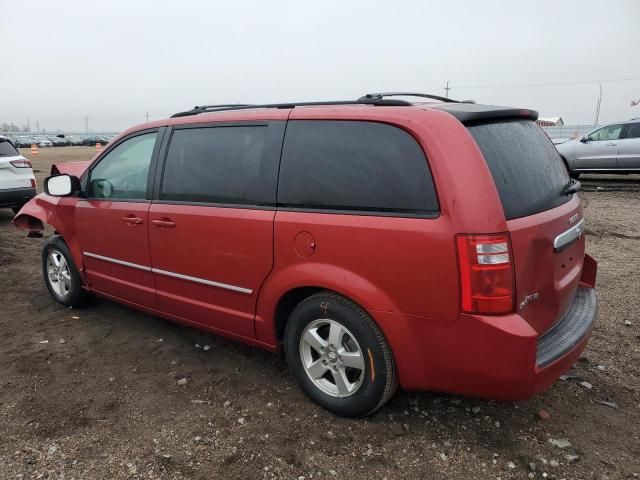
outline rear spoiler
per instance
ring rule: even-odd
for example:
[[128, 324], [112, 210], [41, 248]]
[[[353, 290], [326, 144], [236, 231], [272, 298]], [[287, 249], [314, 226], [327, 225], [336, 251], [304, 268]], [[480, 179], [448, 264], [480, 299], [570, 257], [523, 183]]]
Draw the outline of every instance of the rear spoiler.
[[509, 107], [466, 103], [444, 103], [442, 104], [429, 104], [430, 108], [435, 108], [446, 112], [457, 118], [460, 122], [465, 123], [477, 122], [504, 119], [526, 119], [534, 121], [538, 119], [538, 112], [533, 110]]

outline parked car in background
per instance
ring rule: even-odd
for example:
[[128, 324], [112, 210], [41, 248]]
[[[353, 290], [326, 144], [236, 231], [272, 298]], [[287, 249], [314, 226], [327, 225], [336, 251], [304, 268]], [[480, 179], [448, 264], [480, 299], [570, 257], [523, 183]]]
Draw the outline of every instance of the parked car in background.
[[38, 232], [48, 220], [57, 233], [44, 244], [42, 255], [43, 280], [55, 301], [75, 307], [89, 291], [148, 312], [273, 351], [283, 348], [295, 379], [313, 401], [342, 416], [363, 416], [381, 407], [399, 386], [409, 390], [432, 390], [499, 399], [524, 399], [547, 388], [579, 359], [597, 318], [596, 262], [585, 253], [584, 220], [577, 182], [570, 179], [552, 142], [535, 122], [538, 113], [526, 109], [462, 103], [426, 94], [410, 94], [433, 102], [417, 104], [392, 98], [395, 94], [369, 94], [356, 101], [243, 107], [215, 106], [198, 108], [125, 131], [91, 162], [55, 165], [42, 193], [28, 204], [13, 221], [18, 227]]
[[17, 136], [15, 140], [14, 145], [18, 148], [26, 148], [30, 147], [33, 142], [33, 138], [26, 136]]
[[69, 142], [71, 146], [79, 146], [83, 144], [83, 142], [82, 138], [79, 137], [74, 135], [69, 135], [65, 137]]
[[0, 136], [0, 208], [4, 208], [11, 207], [16, 214], [22, 206], [28, 201], [36, 195], [36, 183], [32, 168], [31, 162], [19, 153], [7, 137]]
[[578, 178], [581, 173], [618, 173], [627, 174], [640, 172], [640, 119], [633, 119], [626, 122], [615, 123], [600, 127], [576, 139], [567, 141], [556, 145], [558, 151], [562, 157], [573, 178]]
[[51, 141], [51, 140], [44, 138], [40, 138], [36, 141], [38, 142], [37, 145], [42, 148], [48, 148], [53, 146], [53, 144]]
[[82, 144], [82, 145], [89, 146], [93, 146], [97, 144], [102, 144], [100, 145], [104, 146], [110, 141], [106, 138], [101, 136], [91, 136], [83, 139]]
[[71, 144], [64, 138], [62, 138], [55, 136], [48, 138], [51, 143], [55, 147], [69, 146]]

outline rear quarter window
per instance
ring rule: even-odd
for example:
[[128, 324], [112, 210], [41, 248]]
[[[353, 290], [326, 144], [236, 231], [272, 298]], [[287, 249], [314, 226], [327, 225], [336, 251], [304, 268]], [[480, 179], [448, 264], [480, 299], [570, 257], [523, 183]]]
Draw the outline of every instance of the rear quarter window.
[[279, 181], [278, 203], [284, 206], [340, 211], [372, 212], [415, 215], [433, 215], [439, 210], [436, 194], [426, 158], [421, 148], [412, 136], [400, 128], [385, 124], [371, 122], [353, 121], [296, 120], [288, 122], [284, 144]]
[[0, 156], [18, 156], [19, 154], [10, 141], [4, 139], [0, 139]]
[[495, 182], [507, 220], [528, 216], [554, 208], [567, 202], [571, 197], [564, 194], [565, 187], [569, 181], [568, 173], [555, 147], [544, 132], [534, 122], [527, 120], [514, 120], [473, 125], [467, 127], [482, 152]]

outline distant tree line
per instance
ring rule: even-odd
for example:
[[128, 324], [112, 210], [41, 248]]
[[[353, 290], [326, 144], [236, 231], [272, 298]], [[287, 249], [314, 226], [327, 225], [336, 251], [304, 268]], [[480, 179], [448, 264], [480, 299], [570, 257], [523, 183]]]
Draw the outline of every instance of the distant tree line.
[[29, 129], [27, 125], [17, 126], [12, 122], [10, 123], [4, 123], [0, 124], [0, 131], [9, 132], [29, 132]]

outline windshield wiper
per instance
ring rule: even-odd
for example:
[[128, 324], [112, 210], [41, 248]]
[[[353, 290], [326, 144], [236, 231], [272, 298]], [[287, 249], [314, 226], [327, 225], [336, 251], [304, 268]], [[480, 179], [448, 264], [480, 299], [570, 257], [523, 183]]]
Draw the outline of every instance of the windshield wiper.
[[575, 179], [570, 179], [570, 180], [564, 188], [563, 192], [565, 195], [569, 195], [574, 194], [581, 190], [581, 182]]

